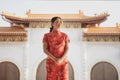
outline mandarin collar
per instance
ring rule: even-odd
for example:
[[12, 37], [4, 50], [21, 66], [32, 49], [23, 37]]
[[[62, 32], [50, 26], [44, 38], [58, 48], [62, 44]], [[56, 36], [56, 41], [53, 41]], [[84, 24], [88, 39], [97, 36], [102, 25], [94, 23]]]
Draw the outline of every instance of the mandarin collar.
[[52, 33], [56, 34], [60, 34], [60, 30], [52, 30]]

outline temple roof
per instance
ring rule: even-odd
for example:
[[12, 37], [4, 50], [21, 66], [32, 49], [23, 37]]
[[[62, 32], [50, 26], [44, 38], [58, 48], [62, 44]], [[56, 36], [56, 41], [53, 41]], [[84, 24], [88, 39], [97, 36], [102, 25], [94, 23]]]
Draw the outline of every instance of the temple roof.
[[25, 34], [26, 32], [24, 29], [18, 26], [13, 26], [11, 27], [0, 27], [0, 34]]
[[95, 28], [92, 27], [90, 28], [86, 28], [84, 31], [84, 35], [120, 35], [120, 28], [118, 27], [93, 27]]
[[18, 26], [13, 26], [11, 27], [0, 27], [0, 42], [3, 41], [27, 41], [27, 31], [25, 30], [23, 30], [25, 29]]
[[11, 21], [16, 22], [27, 23], [31, 21], [48, 21], [54, 16], [59, 16], [64, 20], [62, 21], [67, 21], [65, 20], [70, 21], [76, 21], [85, 22], [89, 22], [93, 23], [95, 21], [99, 21], [100, 22], [106, 20], [106, 19], [109, 15], [110, 14], [104, 13], [99, 15], [89, 16], [84, 15], [84, 14], [85, 13], [81, 12], [78, 14], [33, 14], [29, 11], [25, 14], [27, 15], [23, 17], [22, 15], [22, 17], [18, 16], [14, 15], [16, 14], [11, 14], [4, 11], [3, 11], [1, 15], [7, 19]]

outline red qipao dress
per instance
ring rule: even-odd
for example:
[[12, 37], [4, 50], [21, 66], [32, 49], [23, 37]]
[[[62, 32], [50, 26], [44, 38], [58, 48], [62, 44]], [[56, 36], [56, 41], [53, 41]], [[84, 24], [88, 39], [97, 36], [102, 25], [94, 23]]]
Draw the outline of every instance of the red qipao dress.
[[[62, 57], [64, 54], [65, 49], [65, 45], [69, 42], [69, 38], [68, 37], [65, 33], [55, 30], [54, 30], [51, 32], [47, 33], [44, 35], [43, 42], [46, 42], [48, 45], [48, 49], [50, 53], [54, 56], [58, 58]], [[69, 80], [68, 77], [68, 62], [66, 58], [62, 61], [64, 62], [59, 63], [59, 64], [54, 62], [53, 60], [48, 57], [46, 61], [47, 78], [47, 80]]]

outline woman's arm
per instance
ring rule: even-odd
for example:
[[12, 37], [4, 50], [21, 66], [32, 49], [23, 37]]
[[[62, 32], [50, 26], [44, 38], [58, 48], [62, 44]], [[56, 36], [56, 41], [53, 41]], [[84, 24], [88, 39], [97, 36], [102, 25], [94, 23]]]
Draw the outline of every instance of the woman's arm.
[[65, 46], [65, 48], [64, 55], [60, 58], [57, 59], [57, 63], [61, 63], [66, 57], [68, 52], [69, 47], [69, 43], [68, 42]]
[[46, 55], [54, 61], [56, 62], [57, 61], [56, 58], [57, 57], [55, 57], [49, 52], [48, 48], [48, 44], [45, 42], [43, 42], [43, 50]]

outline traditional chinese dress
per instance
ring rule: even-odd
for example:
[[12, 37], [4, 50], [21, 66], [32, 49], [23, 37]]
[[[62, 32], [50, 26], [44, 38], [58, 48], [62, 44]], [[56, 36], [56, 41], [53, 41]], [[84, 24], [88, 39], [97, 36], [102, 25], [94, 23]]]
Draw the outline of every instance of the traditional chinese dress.
[[[44, 43], [45, 41], [48, 45], [48, 49], [50, 53], [54, 56], [58, 58], [62, 57], [64, 55], [65, 47], [65, 43], [66, 45], [69, 41], [69, 40], [68, 36], [64, 33], [57, 30], [53, 30], [52, 32], [48, 33], [45, 34], [43, 40]], [[69, 80], [68, 77], [68, 62], [66, 58], [64, 59], [62, 63], [59, 63], [59, 64], [55, 62], [51, 59], [48, 57], [46, 62], [47, 76], [47, 80]]]

